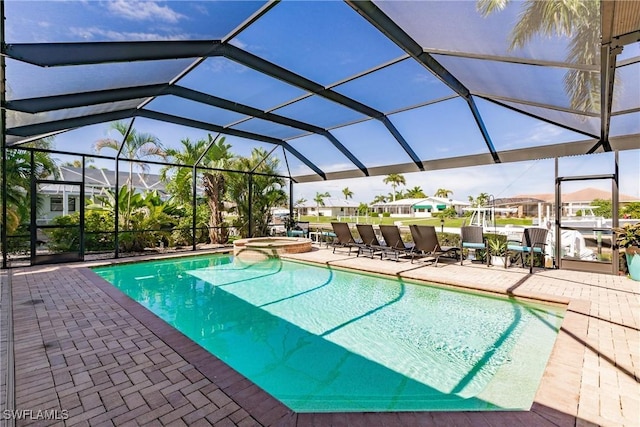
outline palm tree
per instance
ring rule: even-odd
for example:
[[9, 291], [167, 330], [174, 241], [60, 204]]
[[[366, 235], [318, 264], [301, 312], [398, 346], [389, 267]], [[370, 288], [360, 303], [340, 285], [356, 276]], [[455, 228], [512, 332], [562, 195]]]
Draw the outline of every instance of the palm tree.
[[393, 196], [392, 198], [394, 202], [396, 199], [396, 187], [399, 185], [406, 185], [406, 181], [403, 175], [399, 174], [389, 174], [383, 180], [384, 184], [389, 184], [392, 186], [393, 190]]
[[426, 196], [420, 186], [416, 186], [412, 188], [407, 190], [405, 194], [407, 198], [425, 198]]
[[[32, 164], [30, 151], [17, 149], [6, 150], [7, 208], [7, 232], [13, 234], [20, 224], [28, 220], [30, 211], [31, 189], [31, 176]], [[33, 170], [35, 179], [43, 179], [57, 176], [56, 164], [49, 153], [40, 151], [34, 151], [33, 158]], [[30, 148], [50, 149], [53, 145], [53, 138], [46, 138], [27, 144]]]
[[[250, 157], [241, 157], [234, 159], [229, 166], [236, 170], [259, 173], [250, 175], [235, 173], [228, 173], [226, 182], [228, 199], [237, 204], [238, 218], [234, 223], [244, 237], [249, 234], [256, 236], [263, 236], [268, 234], [272, 208], [287, 203], [288, 197], [285, 188], [285, 179], [275, 175], [279, 172], [279, 158], [268, 156], [268, 152], [262, 148], [253, 148]], [[252, 229], [248, 232], [249, 209], [251, 209], [253, 220]], [[248, 178], [252, 180], [252, 192], [249, 198]]]
[[[566, 61], [570, 63], [594, 65], [598, 64], [600, 40], [600, 1], [555, 0], [557, 1], [527, 1], [523, 3], [524, 10], [520, 14], [520, 19], [513, 28], [511, 33], [510, 50], [524, 47], [529, 41], [538, 36], [546, 37], [554, 35], [571, 38]], [[599, 72], [571, 69], [566, 72], [564, 79], [565, 90], [570, 96], [572, 108], [582, 111], [600, 111], [600, 81]], [[477, 9], [484, 17], [504, 9], [512, 0], [477, 0]]]
[[320, 206], [325, 206], [324, 199], [325, 198], [330, 197], [330, 194], [327, 192], [322, 193], [316, 192], [316, 194], [314, 198], [314, 202], [316, 202], [316, 212], [318, 220], [319, 220], [319, 210]]
[[[225, 187], [225, 174], [212, 169], [226, 169], [233, 157], [230, 151], [231, 145], [225, 143], [225, 137], [214, 140], [210, 133], [207, 139], [200, 139], [194, 143], [187, 138], [180, 141], [182, 145], [182, 150], [168, 149], [166, 155], [185, 165], [194, 165], [200, 158], [206, 149], [210, 147], [198, 165], [209, 169], [203, 175], [203, 186], [209, 209], [209, 220], [208, 225], [210, 242], [221, 244], [228, 240], [228, 233], [223, 223], [223, 218]], [[193, 189], [193, 168], [187, 167], [166, 166], [161, 171], [161, 179], [167, 183], [167, 189], [176, 197], [179, 202], [186, 204], [191, 202]], [[168, 174], [175, 170], [172, 176]]]
[[[155, 157], [165, 158], [166, 154], [158, 138], [154, 135], [147, 133], [139, 133], [135, 128], [131, 128], [127, 136], [128, 127], [126, 123], [118, 121], [111, 124], [111, 127], [123, 136], [127, 135], [121, 153], [124, 158], [128, 160], [142, 160]], [[94, 146], [98, 154], [102, 149], [107, 148], [119, 151], [123, 141], [110, 138], [104, 138], [95, 142]], [[144, 173], [148, 171], [149, 167], [146, 163], [137, 163], [137, 167]], [[133, 162], [129, 162], [129, 185], [132, 186]]]
[[484, 206], [488, 203], [489, 199], [489, 195], [490, 194], [482, 192], [484, 193], [480, 193], [475, 199], [473, 196], [468, 196], [468, 199], [472, 206], [473, 207], [480, 207]]
[[[190, 203], [192, 197], [193, 169], [190, 167], [166, 166], [160, 170], [160, 179], [166, 183], [167, 190], [181, 203]], [[173, 162], [184, 165], [194, 165], [206, 148], [208, 140], [200, 139], [194, 143], [188, 137], [180, 141], [182, 146], [180, 150], [171, 148], [166, 150], [167, 157], [172, 159]]]
[[371, 204], [384, 203], [388, 200], [387, 199], [385, 195], [376, 195], [372, 201]]
[[[226, 174], [220, 171], [210, 170], [206, 170], [203, 175], [203, 179], [204, 193], [207, 198], [208, 205], [210, 210], [209, 231], [209, 235], [212, 243], [225, 243], [228, 239], [228, 231], [224, 226], [224, 220], [223, 216], [226, 187]], [[201, 165], [208, 168], [225, 169], [233, 159], [233, 155], [230, 151], [231, 145], [225, 143], [225, 136], [215, 140], [209, 133], [208, 140], [209, 150], [202, 160]]]
[[353, 194], [354, 194], [348, 187], [344, 187], [346, 188], [342, 189], [342, 192], [345, 198], [345, 200], [347, 200], [351, 198], [353, 198]]
[[434, 197], [449, 198], [449, 195], [453, 194], [453, 191], [441, 188], [440, 188], [434, 193]]
[[[82, 161], [76, 159], [76, 160], [64, 162], [61, 166], [65, 166], [69, 167], [80, 168], [82, 167]], [[95, 165], [90, 165], [90, 164], [95, 162], [96, 161], [92, 158], [85, 158], [85, 164], [89, 164], [88, 168], [96, 169]]]
[[294, 206], [298, 207], [297, 212], [297, 216], [299, 221], [300, 219], [300, 211], [299, 207], [308, 201], [303, 197], [302, 197], [296, 201]]
[[[111, 138], [101, 139], [95, 142], [94, 147], [99, 154], [103, 148], [108, 148], [121, 153], [124, 158], [129, 160], [129, 176], [127, 184], [130, 190], [133, 188], [133, 164], [132, 160], [143, 160], [148, 158], [157, 157], [165, 158], [166, 155], [158, 138], [152, 134], [144, 133], [138, 133], [135, 128], [129, 129], [126, 123], [118, 121], [111, 124], [111, 128], [121, 134], [123, 138], [126, 136], [124, 142]], [[131, 205], [132, 207], [131, 197], [134, 192], [129, 190], [124, 220], [124, 224], [130, 224], [129, 218], [131, 214]], [[149, 167], [146, 163], [137, 163], [137, 167], [144, 173], [148, 171]], [[120, 151], [121, 145], [123, 145], [122, 150]]]

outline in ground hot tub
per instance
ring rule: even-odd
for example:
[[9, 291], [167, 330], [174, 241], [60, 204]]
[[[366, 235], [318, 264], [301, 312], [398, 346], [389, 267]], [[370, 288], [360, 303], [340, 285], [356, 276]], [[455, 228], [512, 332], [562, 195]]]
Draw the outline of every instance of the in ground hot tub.
[[300, 253], [312, 251], [312, 243], [311, 239], [305, 238], [283, 237], [260, 237], [258, 238], [249, 238], [236, 240], [234, 243], [234, 256], [239, 258], [260, 259], [271, 257], [278, 257], [282, 254], [291, 253]]

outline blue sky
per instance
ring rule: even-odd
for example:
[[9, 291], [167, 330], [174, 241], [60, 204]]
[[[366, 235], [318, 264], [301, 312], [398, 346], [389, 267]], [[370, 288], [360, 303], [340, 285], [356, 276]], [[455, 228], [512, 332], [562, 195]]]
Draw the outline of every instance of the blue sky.
[[[422, 160], [486, 153], [486, 145], [465, 101], [455, 98], [404, 111], [397, 110], [452, 96], [452, 91], [417, 63], [403, 58], [404, 53], [343, 2], [283, 2], [238, 36], [231, 43], [385, 113]], [[198, 40], [222, 38], [261, 6], [262, 2], [184, 1], [179, 2], [118, 0], [114, 1], [38, 1], [7, 1], [7, 43], [54, 41]], [[207, 60], [177, 84], [326, 128], [368, 167], [411, 161], [380, 121], [366, 119], [359, 113], [314, 95], [287, 105], [282, 104], [306, 95], [304, 91], [225, 58], [215, 57]], [[516, 56], [558, 60], [568, 40], [546, 40], [542, 50], [539, 39], [518, 52], [506, 51], [506, 25], [518, 14], [513, 8], [483, 21], [475, 14], [473, 2], [415, 3], [412, 8], [434, 7], [430, 23], [409, 29], [415, 38], [449, 45], [449, 49], [467, 48], [471, 51]], [[9, 99], [63, 93], [78, 87], [86, 91], [165, 81], [191, 62], [183, 60], [80, 66], [80, 74], [68, 67], [44, 69], [10, 60], [7, 65]], [[600, 119], [579, 117], [562, 111], [566, 107], [561, 68], [490, 64], [472, 70], [467, 59], [441, 56], [437, 59], [452, 68], [463, 83], [476, 92], [555, 103], [558, 109], [548, 114], [567, 125], [598, 136]], [[405, 175], [408, 187], [420, 186], [428, 195], [440, 188], [450, 189], [459, 200], [485, 191], [497, 197], [553, 192], [553, 160], [535, 161]], [[281, 138], [291, 138], [288, 143], [328, 173], [353, 169], [353, 164], [324, 138], [317, 135], [304, 136], [300, 130], [254, 120], [237, 123], [243, 116], [175, 97], [165, 97], [152, 101], [146, 108]], [[497, 151], [539, 146], [586, 139], [585, 135], [513, 112], [477, 97], [476, 102]], [[316, 191], [328, 191], [337, 197], [345, 186], [352, 189], [355, 201], [370, 201], [376, 194], [387, 194], [392, 188], [382, 183], [383, 176], [363, 179], [296, 185], [294, 197], [312, 199]], [[182, 138], [206, 138], [205, 131], [137, 118], [136, 129], [157, 135], [165, 146], [176, 147]], [[100, 124], [56, 136], [56, 148], [91, 154], [93, 142], [108, 135], [108, 124]], [[640, 149], [621, 153], [621, 192], [640, 198]], [[640, 63], [620, 69], [620, 80], [626, 85], [614, 104], [614, 111], [638, 107]], [[564, 159], [565, 175], [612, 172], [594, 172], [611, 163], [611, 154]], [[640, 113], [627, 114], [612, 121], [612, 135], [640, 132]], [[253, 147], [273, 148], [270, 144], [228, 137], [237, 154], [247, 155]], [[313, 173], [303, 163], [289, 155], [287, 159], [294, 175]], [[456, 7], [458, 20], [442, 27], [441, 8]], [[390, 65], [357, 80], [341, 82], [347, 78], [389, 61]], [[518, 74], [516, 84], [508, 84], [507, 78], [491, 85], [490, 76]], [[492, 31], [489, 37], [476, 44], [477, 33], [464, 32], [468, 29]], [[639, 43], [626, 48], [623, 57], [640, 56]], [[34, 120], [31, 116], [16, 115], [16, 122]], [[399, 11], [399, 19], [410, 19], [410, 13]], [[584, 186], [603, 187], [603, 182], [590, 182]], [[280, 148], [274, 154], [285, 164]], [[392, 10], [398, 6], [390, 2], [384, 6]], [[453, 30], [455, 39], [446, 35]]]

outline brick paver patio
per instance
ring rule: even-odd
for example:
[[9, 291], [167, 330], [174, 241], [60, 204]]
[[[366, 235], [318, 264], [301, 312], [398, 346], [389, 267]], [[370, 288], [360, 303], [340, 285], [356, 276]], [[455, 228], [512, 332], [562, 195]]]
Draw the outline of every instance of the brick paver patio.
[[569, 304], [567, 313], [531, 410], [522, 412], [296, 414], [213, 356], [95, 275], [83, 264], [23, 268], [11, 270], [15, 356], [15, 409], [26, 410], [53, 410], [62, 420], [20, 420], [17, 425], [172, 425], [239, 425], [356, 426], [394, 425], [491, 426], [538, 425], [543, 426], [640, 425], [640, 284], [623, 277], [556, 270], [538, 270], [532, 275], [520, 268], [501, 269], [467, 264], [440, 263], [438, 267], [358, 258], [316, 249], [312, 253], [291, 255], [298, 259], [507, 294]]

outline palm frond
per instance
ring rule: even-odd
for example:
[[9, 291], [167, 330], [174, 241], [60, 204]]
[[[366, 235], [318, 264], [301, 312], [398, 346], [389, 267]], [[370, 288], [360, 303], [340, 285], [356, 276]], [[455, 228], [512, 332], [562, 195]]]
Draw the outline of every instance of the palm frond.
[[476, 4], [476, 10], [484, 17], [485, 17], [492, 13], [504, 10], [510, 1], [511, 0], [478, 0]]
[[120, 147], [120, 142], [114, 139], [108, 138], [104, 138], [106, 139], [101, 139], [95, 142], [94, 145], [95, 150], [99, 153], [102, 149], [107, 148], [114, 149], [112, 150], [118, 151]]

